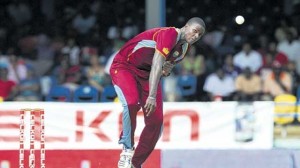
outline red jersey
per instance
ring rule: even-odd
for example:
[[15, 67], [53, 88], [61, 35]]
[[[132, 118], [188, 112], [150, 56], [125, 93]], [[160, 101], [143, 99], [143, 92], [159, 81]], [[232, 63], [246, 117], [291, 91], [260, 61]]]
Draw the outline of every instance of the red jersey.
[[155, 51], [156, 50], [162, 54], [166, 59], [167, 61], [171, 61], [177, 63], [181, 61], [184, 57], [187, 52], [188, 48], [188, 43], [178, 44], [179, 39], [180, 37], [179, 30], [173, 27], [164, 27], [162, 28], [154, 28], [143, 32], [139, 34], [132, 39], [127, 42], [120, 50], [116, 56], [115, 56], [113, 64], [124, 64], [135, 67], [139, 70], [149, 73], [151, 69], [152, 61]]
[[0, 89], [1, 87], [0, 92], [0, 97], [3, 97], [4, 99], [8, 97], [14, 86], [16, 86], [16, 83], [15, 82], [10, 80], [6, 81], [0, 80]]

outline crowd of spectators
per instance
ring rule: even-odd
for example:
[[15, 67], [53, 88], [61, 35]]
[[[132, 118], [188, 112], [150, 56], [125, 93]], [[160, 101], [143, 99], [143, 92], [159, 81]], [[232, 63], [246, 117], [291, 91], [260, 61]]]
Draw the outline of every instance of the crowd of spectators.
[[[0, 5], [0, 97], [5, 100], [22, 101], [44, 101], [52, 85], [62, 85], [73, 91], [81, 85], [90, 85], [96, 88], [101, 94], [105, 86], [112, 84], [106, 69], [113, 54], [129, 39], [145, 29], [145, 2], [138, 0], [94, 0], [90, 1], [68, 0], [61, 1], [57, 0], [2, 0]], [[166, 0], [166, 20], [167, 26], [182, 27], [186, 20], [194, 16], [200, 16], [205, 20], [207, 27], [206, 35], [194, 46], [190, 49], [188, 55], [180, 64], [176, 66], [174, 72], [163, 82], [166, 101], [184, 101], [176, 85], [177, 77], [187, 75], [194, 75], [197, 79], [197, 88], [195, 93], [188, 100], [195, 101], [235, 100], [239, 101], [272, 100], [276, 95], [287, 93], [296, 95], [300, 81], [300, 41], [299, 37], [300, 19], [300, 3], [288, 1], [275, 0], [241, 1], [234, 0], [224, 1], [205, 0], [201, 1], [192, 0], [188, 1], [180, 0], [176, 3], [171, 0]], [[245, 23], [241, 25], [234, 23], [234, 17], [241, 14], [245, 19]]]

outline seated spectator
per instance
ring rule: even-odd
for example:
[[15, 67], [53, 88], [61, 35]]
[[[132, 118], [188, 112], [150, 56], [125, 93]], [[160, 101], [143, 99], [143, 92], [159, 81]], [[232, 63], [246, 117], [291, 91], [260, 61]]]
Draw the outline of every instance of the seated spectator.
[[58, 84], [64, 85], [65, 86], [71, 90], [73, 91], [81, 84], [82, 80], [81, 81], [82, 77], [81, 67], [78, 63], [78, 65], [71, 65], [70, 60], [70, 55], [65, 53], [61, 61], [61, 64], [56, 67], [54, 71], [54, 75], [58, 82]]
[[208, 91], [209, 98], [211, 101], [222, 100], [232, 100], [234, 92], [235, 92], [234, 82], [233, 78], [228, 75], [227, 76], [221, 68], [218, 68], [215, 73], [210, 74], [206, 79], [204, 86], [204, 89], [207, 93]]
[[268, 43], [268, 45], [265, 51], [261, 51], [263, 62], [263, 64], [260, 70], [259, 71], [260, 75], [264, 78], [266, 75], [268, 73], [272, 71], [272, 64], [274, 60], [278, 61], [281, 65], [285, 66], [287, 65], [289, 61], [287, 55], [282, 52], [277, 51], [277, 46], [276, 42], [272, 41], [273, 42]]
[[40, 84], [39, 79], [35, 76], [35, 72], [33, 68], [28, 68], [27, 73], [27, 78], [20, 81], [19, 85], [18, 86], [18, 93], [15, 99], [17, 101], [38, 101], [41, 99], [40, 90]]
[[183, 74], [193, 74], [197, 76], [204, 73], [205, 69], [204, 56], [202, 55], [198, 55], [196, 52], [196, 47], [192, 45], [188, 52], [185, 59], [184, 58], [181, 64], [180, 63]]
[[8, 66], [6, 64], [2, 63], [0, 65], [0, 96], [2, 100], [6, 101], [8, 100], [12, 100], [14, 96], [15, 97], [17, 90], [16, 83], [13, 81], [8, 79]]
[[110, 81], [107, 74], [105, 72], [105, 67], [100, 64], [99, 61], [98, 56], [96, 55], [91, 55], [90, 60], [90, 66], [87, 67], [86, 72], [88, 83], [92, 86], [93, 86], [100, 92], [102, 92], [105, 85], [107, 85], [109, 82]]
[[285, 66], [287, 65], [289, 60], [286, 54], [277, 50], [277, 46], [276, 42], [270, 42], [268, 48], [269, 46], [268, 50], [268, 54], [269, 52], [272, 56], [274, 61], [275, 60], [278, 61], [281, 65]]
[[250, 67], [249, 69], [248, 67], [244, 69], [243, 73], [238, 76], [235, 81], [236, 93], [236, 97], [238, 101], [255, 101], [259, 100], [259, 96], [261, 92], [262, 88], [261, 83], [261, 78], [257, 75], [255, 73], [251, 72]]
[[239, 67], [240, 69], [244, 69], [244, 68], [248, 67], [250, 68], [252, 72], [257, 72], [262, 65], [262, 58], [259, 52], [256, 51], [252, 49], [252, 47], [250, 43], [244, 43], [243, 46], [242, 51], [241, 51], [234, 56], [234, 65]]
[[77, 46], [75, 39], [74, 39], [71, 38], [67, 40], [67, 44], [62, 48], [62, 53], [67, 54], [69, 54], [70, 64], [73, 65], [78, 65], [80, 62], [80, 51], [81, 53], [79, 46]]
[[[196, 47], [192, 45], [185, 59], [184, 58], [181, 64], [179, 64], [179, 65], [181, 69], [181, 75], [185, 75], [190, 74], [195, 75], [197, 78], [197, 87], [195, 95], [191, 96], [190, 100], [201, 100], [204, 98], [205, 94], [205, 93], [203, 90], [204, 82], [207, 75], [206, 74], [206, 68], [204, 55], [200, 54], [197, 54]], [[170, 79], [166, 79], [164, 80], [168, 80]]]
[[299, 58], [300, 48], [300, 41], [292, 35], [292, 32], [288, 31], [287, 34], [287, 39], [278, 43], [277, 48], [277, 50], [283, 53], [287, 56], [289, 61], [295, 61], [297, 66], [297, 71], [299, 74], [300, 70], [300, 59], [297, 58]]
[[274, 98], [275, 97], [282, 94], [291, 94], [292, 92], [292, 79], [289, 73], [285, 72], [282, 67], [282, 66], [278, 61], [274, 61], [273, 64], [273, 69], [272, 73], [269, 74], [263, 82], [263, 95], [262, 99], [265, 100], [273, 100]]
[[234, 79], [239, 75], [240, 72], [241, 74], [241, 70], [237, 65], [236, 67], [233, 63], [233, 58], [232, 54], [227, 54], [224, 61], [223, 70], [225, 73], [226, 74], [230, 76]]
[[22, 80], [26, 78], [27, 70], [27, 69], [26, 65], [25, 65], [23, 60], [21, 60], [13, 53], [8, 53], [9, 62], [8, 67], [8, 78], [16, 83], [19, 83], [21, 79]]

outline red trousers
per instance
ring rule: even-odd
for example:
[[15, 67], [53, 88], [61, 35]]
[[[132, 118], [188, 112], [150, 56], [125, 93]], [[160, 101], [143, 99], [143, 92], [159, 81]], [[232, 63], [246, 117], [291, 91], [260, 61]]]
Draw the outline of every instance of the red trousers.
[[[124, 108], [122, 121], [123, 127], [120, 137], [119, 143], [124, 145], [126, 148], [130, 148], [134, 147], [134, 134], [136, 126], [136, 119], [137, 113], [142, 107], [144, 112], [144, 106], [148, 96], [149, 92], [149, 78], [144, 76], [145, 73], [139, 73], [139, 70], [135, 69], [134, 67], [130, 68], [130, 66], [116, 63], [113, 63], [110, 70], [111, 77], [116, 91], [121, 102]], [[163, 105], [161, 83], [159, 83], [156, 100], [157, 105], [156, 109], [154, 113], [148, 117], [144, 114], [144, 118], [145, 126], [140, 136], [139, 142], [137, 146], [132, 160], [132, 164], [137, 168], [141, 167], [141, 166], [153, 150], [160, 136], [162, 130], [163, 118]]]

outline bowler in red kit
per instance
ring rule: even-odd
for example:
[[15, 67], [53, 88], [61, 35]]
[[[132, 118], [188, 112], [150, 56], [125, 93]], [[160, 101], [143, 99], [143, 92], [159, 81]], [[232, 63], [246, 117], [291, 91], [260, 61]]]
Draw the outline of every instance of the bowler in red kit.
[[[187, 21], [183, 28], [167, 27], [155, 28], [142, 32], [127, 42], [120, 50], [115, 57], [110, 69], [111, 78], [120, 101], [124, 107], [122, 121], [123, 128], [120, 136], [119, 143], [124, 145], [118, 164], [118, 168], [141, 168], [142, 165], [154, 149], [162, 131], [163, 117], [163, 107], [162, 90], [160, 82], [161, 77], [168, 76], [174, 66], [184, 58], [190, 46], [201, 38], [205, 31], [205, 24], [201, 18], [195, 17]], [[136, 125], [136, 116], [141, 107], [143, 109], [145, 126], [140, 136], [139, 142], [135, 148], [134, 135]]]

